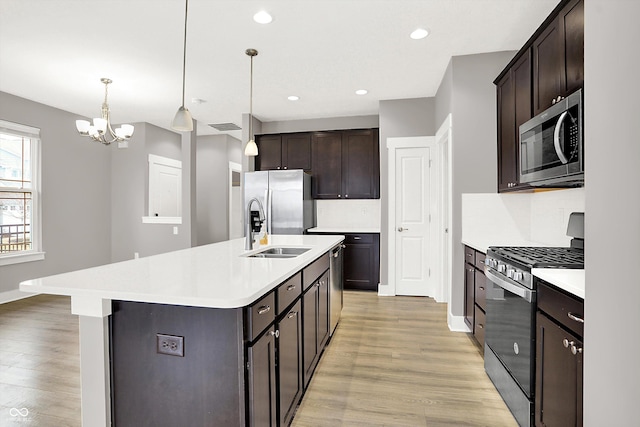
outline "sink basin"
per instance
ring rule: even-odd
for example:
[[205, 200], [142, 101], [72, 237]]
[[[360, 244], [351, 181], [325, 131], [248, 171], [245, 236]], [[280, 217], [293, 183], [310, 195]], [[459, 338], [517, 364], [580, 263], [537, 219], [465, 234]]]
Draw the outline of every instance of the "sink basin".
[[310, 248], [294, 247], [271, 247], [247, 256], [249, 257], [264, 258], [293, 258], [298, 256], [310, 250]]

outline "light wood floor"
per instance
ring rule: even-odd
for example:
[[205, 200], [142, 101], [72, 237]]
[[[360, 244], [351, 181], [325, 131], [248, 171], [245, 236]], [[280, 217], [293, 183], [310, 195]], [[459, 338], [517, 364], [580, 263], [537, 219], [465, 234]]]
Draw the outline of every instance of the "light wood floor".
[[[513, 418], [484, 372], [482, 358], [477, 348], [465, 334], [450, 332], [446, 325], [446, 304], [437, 304], [428, 298], [405, 297], [377, 297], [374, 293], [345, 292], [345, 306], [339, 327], [326, 350], [293, 421], [293, 427], [355, 426], [517, 426]], [[70, 298], [43, 295], [0, 306], [0, 426], [80, 427], [78, 328], [77, 317], [70, 314]], [[10, 409], [28, 408], [29, 414], [23, 417]]]

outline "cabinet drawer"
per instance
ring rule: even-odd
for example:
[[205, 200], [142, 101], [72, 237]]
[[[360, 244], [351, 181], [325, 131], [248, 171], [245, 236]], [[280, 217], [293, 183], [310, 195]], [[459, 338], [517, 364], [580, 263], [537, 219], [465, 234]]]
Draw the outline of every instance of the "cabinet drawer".
[[308, 266], [304, 268], [302, 278], [304, 291], [317, 280], [329, 267], [329, 255], [330, 254], [326, 253], [319, 258]]
[[571, 318], [573, 317], [584, 319], [584, 302], [576, 297], [570, 296], [552, 287], [547, 285], [542, 281], [538, 281], [538, 285], [537, 289], [538, 293], [538, 309], [544, 312], [575, 334], [582, 338], [584, 329], [584, 323]]
[[302, 291], [302, 273], [300, 272], [294, 276], [289, 279], [278, 287], [277, 292], [277, 315], [280, 315], [287, 307], [293, 303], [295, 299], [301, 295]]
[[345, 243], [351, 244], [368, 243], [368, 244], [374, 242], [374, 235], [372, 234], [348, 234], [346, 235], [345, 236]]
[[475, 281], [475, 302], [482, 310], [486, 310], [486, 277], [481, 270], [476, 269], [474, 274], [475, 278], [474, 283]]
[[485, 330], [486, 320], [486, 316], [485, 312], [476, 305], [475, 308], [474, 335], [476, 339], [482, 348], [484, 348]]
[[475, 251], [473, 248], [466, 246], [465, 247], [465, 262], [466, 262], [473, 265], [475, 261]]
[[247, 331], [247, 340], [252, 341], [275, 320], [276, 311], [275, 298], [275, 292], [271, 292], [257, 302], [252, 305], [248, 308]]
[[475, 251], [475, 261], [474, 263], [476, 267], [477, 268], [483, 271], [484, 271], [485, 262], [486, 254], [483, 253], [479, 251]]

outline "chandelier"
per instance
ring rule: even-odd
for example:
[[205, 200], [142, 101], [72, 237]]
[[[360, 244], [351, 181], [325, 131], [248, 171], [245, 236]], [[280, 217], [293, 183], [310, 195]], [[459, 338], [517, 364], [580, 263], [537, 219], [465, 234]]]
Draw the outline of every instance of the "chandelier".
[[108, 85], [113, 81], [108, 78], [100, 78], [101, 82], [105, 85], [105, 95], [101, 110], [101, 118], [93, 118], [93, 124], [86, 120], [76, 120], [76, 126], [77, 130], [81, 135], [90, 137], [94, 140], [103, 144], [108, 145], [114, 142], [122, 142], [127, 140], [133, 135], [134, 129], [134, 125], [124, 124], [114, 130], [111, 125], [110, 120], [110, 111], [108, 103]]

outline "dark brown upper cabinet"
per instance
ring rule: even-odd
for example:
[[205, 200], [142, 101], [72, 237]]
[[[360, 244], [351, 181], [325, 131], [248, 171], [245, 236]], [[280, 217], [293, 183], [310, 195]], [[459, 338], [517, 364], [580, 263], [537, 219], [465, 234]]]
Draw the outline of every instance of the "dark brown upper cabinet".
[[531, 49], [533, 57], [533, 111], [535, 116], [551, 106], [558, 97], [564, 97], [583, 86], [584, 76], [584, 6], [582, 0], [571, 0], [561, 9], [557, 15], [543, 30], [532, 43]]
[[262, 135], [256, 137], [256, 141], [259, 153], [256, 159], [256, 170], [302, 169], [306, 171], [311, 171], [311, 135], [308, 133], [296, 133], [292, 134]]
[[584, 19], [583, 0], [563, 0], [542, 24], [495, 80], [497, 95], [497, 116], [498, 192], [532, 189], [529, 185], [519, 183], [519, 126], [551, 106], [558, 97], [565, 97], [583, 86], [584, 76]]
[[513, 65], [510, 69], [497, 83], [498, 123], [498, 192], [519, 190], [530, 187], [519, 182], [519, 127], [532, 117], [531, 96], [531, 58], [530, 51], [526, 51]]
[[332, 131], [328, 132], [315, 132], [312, 137], [311, 148], [312, 155], [313, 197], [317, 199], [372, 199], [379, 198], [380, 179], [379, 175], [379, 146], [378, 129], [366, 129], [364, 130]]

